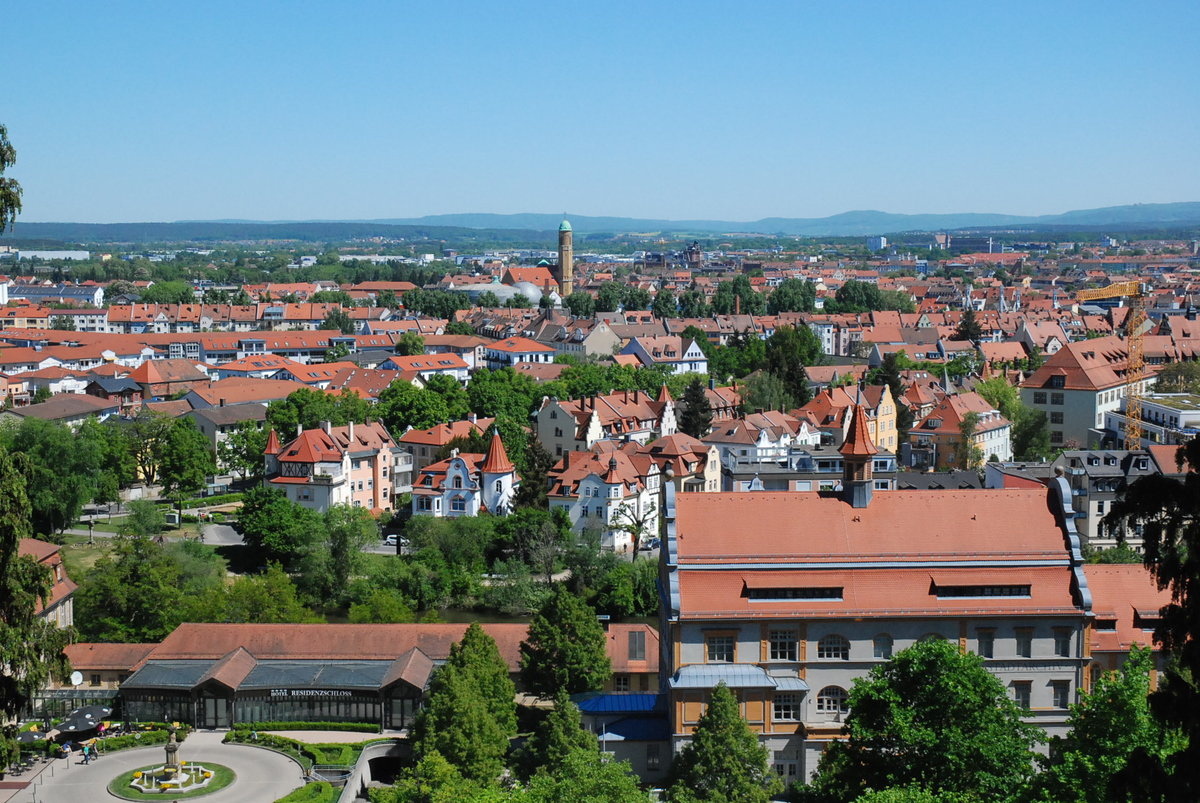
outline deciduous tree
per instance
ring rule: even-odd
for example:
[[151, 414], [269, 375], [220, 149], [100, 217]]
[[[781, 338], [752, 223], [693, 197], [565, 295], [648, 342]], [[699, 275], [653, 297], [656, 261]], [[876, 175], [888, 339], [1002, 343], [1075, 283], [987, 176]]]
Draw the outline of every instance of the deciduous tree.
[[22, 210], [21, 201], [22, 189], [19, 183], [13, 178], [5, 177], [4, 172], [16, 162], [16, 152], [9, 140], [6, 126], [0, 123], [0, 235], [9, 228], [15, 220], [16, 215]]
[[812, 786], [818, 800], [853, 801], [869, 790], [914, 786], [939, 794], [960, 794], [978, 799], [1000, 801], [1013, 799], [1032, 774], [1032, 745], [1040, 737], [1041, 729], [1021, 721], [1022, 713], [996, 677], [986, 669], [980, 656], [961, 652], [956, 644], [942, 640], [925, 640], [897, 654], [891, 661], [872, 667], [866, 678], [856, 681], [849, 697], [850, 710], [845, 723], [846, 739], [832, 744], [821, 760]]
[[158, 459], [159, 470], [158, 477], [165, 495], [177, 499], [182, 506], [182, 499], [205, 489], [208, 477], [216, 473], [214, 454], [207, 439], [191, 418], [176, 419], [166, 437], [160, 444]]
[[79, 579], [80, 586], [75, 596], [76, 627], [86, 640], [121, 642], [145, 642], [162, 640], [182, 620], [181, 611], [182, 596], [179, 569], [160, 546], [146, 536], [119, 536], [113, 540], [113, 551], [99, 559], [87, 575]]
[[1136, 767], [1125, 787], [1153, 791], [1152, 796], [1161, 794], [1171, 801], [1200, 800], [1200, 715], [1200, 682], [1200, 554], [1200, 438], [1193, 438], [1177, 450], [1177, 463], [1186, 472], [1181, 480], [1161, 474], [1148, 475], [1134, 482], [1105, 518], [1105, 527], [1121, 533], [1121, 525], [1142, 524], [1144, 560], [1160, 589], [1171, 589], [1172, 601], [1164, 607], [1154, 637], [1172, 657], [1162, 672], [1159, 688], [1150, 695], [1151, 710], [1156, 718], [1168, 728], [1178, 728], [1185, 736], [1184, 746], [1161, 759], [1146, 749], [1135, 750], [1130, 762]]
[[[70, 633], [37, 614], [38, 604], [48, 602], [54, 579], [50, 569], [29, 556], [19, 555], [20, 540], [32, 536], [29, 502], [25, 492], [25, 477], [19, 466], [23, 458], [0, 450], [0, 722], [11, 723], [53, 676], [64, 677], [70, 669], [63, 650], [70, 637]], [[0, 727], [0, 767], [5, 767], [15, 758], [15, 727]], [[0, 125], [0, 161], [3, 157], [4, 129]]]

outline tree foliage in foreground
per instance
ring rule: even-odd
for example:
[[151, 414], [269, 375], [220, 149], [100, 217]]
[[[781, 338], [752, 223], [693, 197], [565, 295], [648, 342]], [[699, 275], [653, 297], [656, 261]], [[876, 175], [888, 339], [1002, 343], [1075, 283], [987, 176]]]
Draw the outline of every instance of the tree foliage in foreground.
[[1050, 758], [1042, 760], [1044, 771], [1034, 779], [1029, 799], [1041, 803], [1107, 803], [1111, 801], [1153, 798], [1152, 794], [1124, 795], [1112, 782], [1129, 768], [1130, 757], [1137, 750], [1160, 759], [1177, 747], [1177, 740], [1151, 716], [1147, 695], [1150, 690], [1149, 673], [1154, 661], [1152, 650], [1135, 646], [1119, 672], [1108, 672], [1101, 676], [1094, 689], [1072, 706], [1068, 723], [1072, 729], [1065, 738], [1053, 740]]
[[866, 678], [855, 680], [849, 699], [850, 711], [844, 724], [848, 739], [833, 743], [822, 758], [811, 787], [815, 799], [825, 801], [852, 801], [871, 790], [913, 787], [939, 794], [959, 794], [989, 801], [1011, 800], [1023, 787], [1033, 772], [1031, 748], [1042, 731], [1021, 721], [1021, 712], [996, 677], [986, 670], [981, 657], [961, 652], [955, 644], [942, 640], [927, 640], [902, 651], [891, 660], [872, 668]]
[[1142, 747], [1134, 751], [1125, 788], [1137, 788], [1150, 799], [1159, 794], [1169, 800], [1192, 801], [1200, 799], [1200, 675], [1200, 439], [1194, 438], [1177, 450], [1177, 462], [1187, 470], [1182, 480], [1159, 474], [1147, 475], [1131, 485], [1123, 498], [1115, 503], [1104, 525], [1120, 532], [1121, 525], [1143, 524], [1143, 546], [1145, 561], [1160, 589], [1171, 590], [1172, 601], [1164, 608], [1154, 637], [1173, 658], [1164, 668], [1159, 688], [1150, 695], [1151, 709], [1156, 719], [1168, 728], [1181, 730], [1185, 738], [1181, 748], [1164, 756]]
[[[71, 636], [70, 631], [60, 629], [52, 622], [37, 615], [37, 605], [48, 600], [54, 579], [50, 569], [30, 557], [18, 554], [20, 540], [31, 536], [29, 503], [26, 495], [24, 478], [18, 464], [22, 457], [0, 452], [0, 723], [7, 723], [18, 715], [35, 693], [45, 687], [52, 676], [65, 676], [69, 668], [63, 650]], [[14, 728], [0, 728], [0, 768], [5, 768], [15, 755]], [[4, 131], [0, 126], [0, 145]]]

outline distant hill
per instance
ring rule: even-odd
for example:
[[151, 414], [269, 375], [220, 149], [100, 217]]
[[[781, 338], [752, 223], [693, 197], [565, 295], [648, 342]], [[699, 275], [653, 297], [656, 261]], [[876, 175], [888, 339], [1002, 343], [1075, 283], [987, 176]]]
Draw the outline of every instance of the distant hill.
[[[1200, 201], [1163, 204], [1141, 204], [1072, 211], [1057, 215], [1025, 216], [986, 213], [898, 214], [872, 210], [850, 211], [822, 218], [789, 218], [775, 217], [746, 222], [706, 220], [673, 220], [567, 215], [575, 231], [584, 233], [603, 232], [624, 233], [639, 232], [779, 234], [809, 236], [855, 236], [910, 231], [934, 231], [973, 228], [1015, 226], [1031, 227], [1075, 225], [1088, 226], [1158, 227], [1200, 224]], [[516, 228], [531, 230], [556, 230], [563, 216], [556, 214], [509, 214], [470, 213], [439, 215], [402, 219], [384, 219], [370, 222], [389, 224], [458, 226], [495, 229]]]
[[[227, 220], [100, 224], [16, 222], [10, 238], [52, 240], [83, 243], [193, 243], [282, 241], [331, 242], [378, 236], [402, 239], [412, 242], [450, 241], [464, 248], [472, 243], [491, 244], [552, 245], [563, 215], [534, 213], [512, 214], [470, 213], [434, 215], [417, 218], [346, 221], [259, 221]], [[871, 210], [852, 211], [822, 218], [767, 218], [756, 221], [676, 220], [592, 216], [567, 214], [574, 231], [581, 234], [657, 233], [701, 236], [747, 234], [844, 237], [922, 231], [983, 230], [1013, 228], [1034, 231], [1094, 231], [1107, 228], [1114, 232], [1200, 227], [1200, 201], [1163, 204], [1140, 204], [1072, 211], [1057, 215], [1023, 216], [983, 213], [897, 214]]]

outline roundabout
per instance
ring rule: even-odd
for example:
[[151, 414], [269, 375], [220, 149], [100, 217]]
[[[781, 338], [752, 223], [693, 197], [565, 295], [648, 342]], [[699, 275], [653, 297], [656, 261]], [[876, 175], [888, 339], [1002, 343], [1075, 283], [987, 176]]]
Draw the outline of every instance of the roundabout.
[[[103, 754], [89, 764], [82, 764], [76, 753], [70, 760], [56, 759], [40, 774], [35, 788], [23, 789], [11, 798], [11, 803], [76, 803], [82, 801], [101, 803], [105, 800], [171, 801], [193, 799], [207, 803], [272, 803], [304, 784], [300, 765], [285, 755], [253, 746], [222, 744], [223, 732], [193, 732], [179, 745], [180, 769], [199, 765], [214, 773], [206, 788], [189, 793], [173, 788], [169, 793], [140, 793], [130, 784], [134, 773], [152, 771], [165, 766], [163, 745]], [[228, 780], [218, 787], [223, 769], [228, 771]]]

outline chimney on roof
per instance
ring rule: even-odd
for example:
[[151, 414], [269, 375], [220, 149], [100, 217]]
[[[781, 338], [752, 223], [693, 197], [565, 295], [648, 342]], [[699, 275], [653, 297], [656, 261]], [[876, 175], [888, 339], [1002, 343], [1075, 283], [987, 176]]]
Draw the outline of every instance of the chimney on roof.
[[354, 429], [355, 425], [352, 420], [348, 422], [348, 438], [351, 443], [353, 443], [355, 433]]
[[302, 424], [298, 422], [296, 426], [296, 436], [299, 437], [303, 432], [303, 428]]
[[319, 423], [321, 428], [327, 435], [331, 435], [331, 430], [332, 426], [330, 421], [326, 420]]

